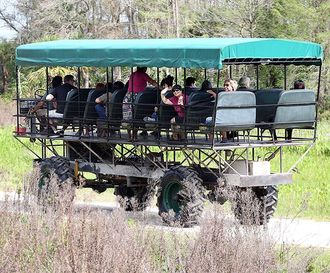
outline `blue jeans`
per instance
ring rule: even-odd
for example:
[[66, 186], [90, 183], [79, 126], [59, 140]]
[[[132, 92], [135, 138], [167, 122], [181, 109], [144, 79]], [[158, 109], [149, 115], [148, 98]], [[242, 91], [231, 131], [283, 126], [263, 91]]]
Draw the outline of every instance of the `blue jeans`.
[[99, 118], [104, 119], [106, 119], [106, 113], [105, 106], [101, 104], [96, 104], [95, 107], [95, 109], [99, 117]]

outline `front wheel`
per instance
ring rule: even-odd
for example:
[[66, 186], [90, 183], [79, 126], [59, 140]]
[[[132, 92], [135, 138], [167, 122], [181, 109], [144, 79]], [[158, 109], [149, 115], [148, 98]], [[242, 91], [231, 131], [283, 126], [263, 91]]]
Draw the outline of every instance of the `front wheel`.
[[201, 216], [204, 206], [204, 190], [201, 179], [195, 171], [183, 166], [175, 166], [166, 171], [161, 179], [161, 182], [157, 200], [157, 205], [159, 209], [159, 214], [164, 222], [172, 226], [178, 225], [188, 227], [197, 224], [200, 216]]
[[57, 156], [52, 157], [44, 159], [40, 161], [35, 165], [35, 169], [38, 170], [38, 177], [32, 177], [30, 183], [29, 188], [30, 194], [37, 196], [39, 204], [46, 206], [56, 206], [60, 204], [71, 204], [74, 198], [75, 193], [74, 176], [74, 172], [70, 165], [69, 161], [65, 158]]

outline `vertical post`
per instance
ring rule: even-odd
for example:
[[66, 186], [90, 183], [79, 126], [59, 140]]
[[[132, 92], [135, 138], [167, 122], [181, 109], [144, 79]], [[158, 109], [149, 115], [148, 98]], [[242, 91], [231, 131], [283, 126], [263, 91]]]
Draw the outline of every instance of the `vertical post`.
[[16, 66], [16, 107], [17, 115], [16, 134], [18, 134], [19, 126], [20, 110], [20, 96], [19, 92], [20, 86], [19, 88], [20, 82], [20, 71], [18, 66]]
[[288, 65], [284, 64], [284, 90], [287, 90], [287, 66]]
[[205, 67], [204, 72], [204, 80], [208, 79], [207, 78], [207, 69]]
[[[49, 117], [50, 104], [53, 102], [47, 102], [47, 111], [46, 115], [47, 119], [47, 129], [46, 129], [49, 133], [50, 128]], [[48, 83], [49, 71], [47, 66], [45, 70], [46, 76], [46, 93], [48, 96], [49, 92]], [[48, 133], [47, 134], [48, 136]]]
[[131, 104], [132, 120], [129, 122], [131, 122], [132, 130], [132, 136], [131, 138], [134, 142], [134, 123], [133, 125], [134, 111], [133, 107], [134, 99], [134, 80], [133, 71], [133, 67], [131, 67], [131, 88], [132, 86], [131, 95]]
[[283, 171], [283, 159], [282, 156], [283, 158], [283, 153], [282, 146], [280, 146], [280, 173], [284, 172]]
[[258, 91], [259, 89], [259, 64], [257, 64], [256, 67], [256, 76], [257, 80], [256, 78], [257, 87], [256, 85]]
[[187, 135], [187, 125], [186, 127], [187, 117], [186, 119], [187, 109], [186, 104], [187, 102], [185, 98], [186, 98], [186, 84], [185, 86], [186, 78], [186, 67], [184, 67], [184, 91], [183, 95], [184, 117], [184, 130], [185, 138], [188, 138], [186, 137]]
[[[106, 70], [106, 83], [107, 88], [106, 93], [107, 91], [107, 97], [105, 106], [107, 117], [106, 124], [107, 122], [107, 137], [109, 137], [109, 119], [109, 112], [108, 110], [110, 105], [109, 96], [110, 87], [109, 86], [109, 68], [107, 65]], [[113, 67], [111, 67], [111, 80], [113, 86]], [[102, 123], [102, 128], [104, 125], [102, 121]]]
[[82, 128], [81, 116], [80, 109], [81, 111], [80, 107], [81, 109], [80, 100], [80, 93], [81, 79], [80, 81], [81, 74], [81, 70], [79, 66], [78, 69], [77, 73], [79, 74], [77, 76], [78, 80], [77, 78], [78, 88], [78, 115], [79, 119], [78, 117], [79, 123], [78, 122], [79, 126], [79, 135], [81, 138]]
[[322, 67], [321, 63], [319, 67], [318, 80], [317, 94], [316, 101], [316, 106], [315, 104], [316, 110], [315, 124], [314, 133], [314, 141], [316, 140], [317, 134], [317, 127], [318, 111], [318, 107], [320, 95], [320, 89], [321, 75]]
[[178, 83], [178, 71], [176, 66], [175, 71], [175, 82], [177, 86]]
[[216, 83], [217, 89], [216, 96], [214, 106], [212, 121], [212, 127], [213, 125], [212, 131], [213, 135], [212, 146], [214, 146], [214, 144], [216, 136], [215, 133], [216, 135], [215, 128], [215, 121], [217, 108], [218, 98], [219, 89], [220, 81], [220, 69], [218, 69], [217, 72], [217, 85]]
[[229, 75], [230, 79], [232, 79], [233, 74], [232, 76], [233, 72], [232, 71], [232, 65], [230, 65], [229, 68], [230, 72], [229, 70], [230, 74], [230, 77]]

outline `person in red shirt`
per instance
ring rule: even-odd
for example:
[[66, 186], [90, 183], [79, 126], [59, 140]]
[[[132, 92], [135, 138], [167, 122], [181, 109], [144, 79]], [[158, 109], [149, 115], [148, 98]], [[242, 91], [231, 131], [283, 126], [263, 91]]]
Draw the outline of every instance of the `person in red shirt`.
[[[135, 100], [137, 94], [144, 91], [147, 86], [148, 83], [156, 87], [158, 87], [158, 86], [157, 82], [150, 77], [146, 72], [147, 71], [147, 67], [137, 67], [136, 71], [132, 73], [129, 79], [129, 83], [128, 90], [123, 100], [123, 108], [122, 106], [123, 114], [123, 120], [126, 121], [131, 121], [133, 117], [133, 111], [132, 106]], [[128, 130], [128, 136], [130, 140], [134, 140], [136, 137], [136, 133], [138, 132], [133, 132], [133, 136], [131, 130]]]
[[[188, 96], [184, 95], [182, 89], [181, 85], [176, 85], [172, 87], [172, 89], [174, 96], [169, 98], [165, 98], [165, 93], [169, 90], [166, 88], [161, 91], [161, 98], [164, 104], [171, 105], [173, 105], [175, 111], [177, 115], [170, 120], [171, 124], [179, 124], [184, 122], [185, 113], [184, 108], [185, 105], [188, 101]], [[183, 134], [182, 133], [180, 134], [173, 132], [173, 139], [176, 140], [183, 139], [185, 138]]]

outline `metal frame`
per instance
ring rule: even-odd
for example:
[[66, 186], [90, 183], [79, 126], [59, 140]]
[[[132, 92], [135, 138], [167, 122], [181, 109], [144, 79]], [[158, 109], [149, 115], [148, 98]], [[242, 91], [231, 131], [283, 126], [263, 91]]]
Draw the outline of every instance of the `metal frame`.
[[[290, 143], [269, 141], [255, 142], [239, 142], [228, 145], [216, 145], [216, 138], [218, 133], [213, 126], [212, 130], [214, 137], [212, 143], [185, 142], [179, 143], [171, 143], [159, 140], [152, 142], [140, 140], [132, 143], [120, 135], [120, 138], [111, 138], [108, 133], [107, 138], [83, 139], [81, 135], [77, 137], [65, 135], [57, 139], [63, 142], [63, 156], [67, 156], [70, 149], [74, 151], [78, 156], [79, 167], [81, 171], [91, 171], [97, 174], [119, 176], [133, 176], [149, 178], [160, 178], [165, 170], [174, 165], [181, 164], [193, 167], [197, 165], [207, 170], [218, 178], [223, 174], [226, 176], [227, 181], [233, 181], [229, 184], [240, 186], [261, 186], [268, 183], [275, 184], [280, 183], [279, 177], [284, 178], [284, 183], [290, 183], [291, 175], [282, 175], [292, 172], [313, 146], [316, 138], [317, 120], [316, 119], [313, 138], [299, 138], [299, 141]], [[279, 156], [279, 174], [273, 174], [266, 177], [266, 182], [251, 182], [249, 176], [240, 174], [233, 166], [234, 162], [241, 159], [246, 161], [255, 160], [256, 153], [255, 148], [266, 147], [274, 149], [269, 156], [263, 155], [267, 162]], [[59, 144], [54, 144], [52, 140], [47, 141], [50, 136], [43, 136], [39, 134], [23, 135], [16, 133], [15, 137], [37, 157], [41, 160], [47, 156], [47, 151], [58, 156], [56, 148]], [[288, 146], [305, 145], [309, 145], [306, 151], [287, 171], [283, 171], [283, 149]], [[317, 103], [319, 102], [321, 71], [320, 61], [306, 60], [294, 60], [282, 61], [272, 60], [269, 64], [281, 64], [284, 68], [284, 89], [286, 89], [287, 82], [287, 65], [305, 63], [319, 65], [319, 71], [317, 95]], [[106, 162], [90, 145], [94, 143], [101, 143], [107, 146], [113, 153], [108, 155], [113, 159]], [[257, 88], [259, 88], [259, 65], [263, 64], [264, 60], [237, 60], [223, 62], [228, 65], [236, 64], [256, 64]], [[16, 66], [16, 74], [17, 128], [19, 128], [20, 108], [20, 69]], [[35, 138], [41, 145], [41, 155], [32, 150], [18, 138]], [[84, 156], [71, 146], [71, 142], [79, 143], [88, 150], [88, 156]], [[187, 123], [184, 127], [185, 134], [192, 134], [192, 139], [196, 140], [195, 132], [187, 129]], [[78, 67], [78, 92], [80, 92], [80, 67]], [[220, 70], [217, 70], [217, 88], [219, 88], [220, 78]], [[226, 174], [228, 168], [235, 172], [236, 176]], [[83, 123], [79, 119], [79, 132], [82, 132]], [[177, 84], [178, 73], [176, 67], [175, 72], [175, 81]], [[100, 162], [91, 161], [92, 155], [96, 157]], [[158, 150], [159, 157], [155, 156], [153, 150]], [[48, 94], [48, 66], [46, 72]], [[107, 66], [107, 83], [109, 79], [109, 70]], [[157, 67], [157, 80], [159, 84], [159, 71]], [[113, 82], [113, 67], [111, 67], [111, 77]], [[178, 153], [182, 154], [185, 158], [179, 159]], [[186, 71], [184, 67], [184, 83], [186, 78]], [[133, 131], [137, 129], [133, 123]], [[230, 73], [232, 76], [232, 69], [230, 65]], [[207, 72], [205, 68], [204, 73], [205, 78]], [[226, 155], [230, 150], [230, 157]], [[127, 147], [129, 143], [133, 148]], [[138, 161], [131, 159], [135, 157]], [[213, 117], [215, 120], [215, 110]], [[133, 66], [130, 71], [133, 72]], [[48, 107], [47, 116], [49, 111]]]

